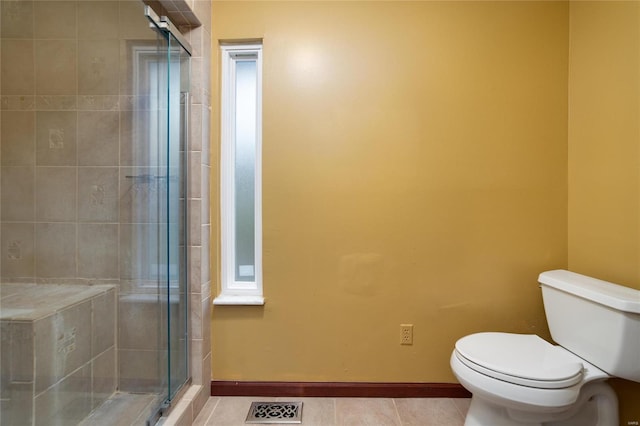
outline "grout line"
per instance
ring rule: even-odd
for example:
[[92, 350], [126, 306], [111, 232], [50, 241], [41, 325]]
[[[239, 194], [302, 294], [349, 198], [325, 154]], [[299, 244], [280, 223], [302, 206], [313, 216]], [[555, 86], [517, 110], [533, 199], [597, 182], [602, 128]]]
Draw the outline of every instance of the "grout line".
[[334, 421], [334, 425], [338, 426], [337, 409], [337, 402], [336, 398], [333, 398], [333, 403]]

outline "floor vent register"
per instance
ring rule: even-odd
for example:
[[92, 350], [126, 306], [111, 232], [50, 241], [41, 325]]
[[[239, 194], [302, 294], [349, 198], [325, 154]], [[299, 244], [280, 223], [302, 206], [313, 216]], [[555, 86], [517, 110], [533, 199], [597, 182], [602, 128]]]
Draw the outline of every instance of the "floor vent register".
[[302, 424], [302, 402], [253, 402], [249, 410], [245, 423], [250, 424]]

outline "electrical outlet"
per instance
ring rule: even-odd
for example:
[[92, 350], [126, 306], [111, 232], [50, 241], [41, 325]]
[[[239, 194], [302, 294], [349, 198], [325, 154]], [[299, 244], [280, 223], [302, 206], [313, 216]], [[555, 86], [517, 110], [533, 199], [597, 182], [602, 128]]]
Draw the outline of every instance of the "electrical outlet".
[[412, 345], [413, 343], [413, 324], [401, 324], [400, 327], [401, 335], [400, 344], [403, 345]]

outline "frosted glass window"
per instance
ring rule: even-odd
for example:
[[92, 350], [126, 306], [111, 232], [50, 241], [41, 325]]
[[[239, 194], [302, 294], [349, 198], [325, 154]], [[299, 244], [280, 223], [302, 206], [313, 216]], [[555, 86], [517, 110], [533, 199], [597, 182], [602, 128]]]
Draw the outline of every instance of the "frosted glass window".
[[217, 304], [263, 304], [261, 274], [261, 114], [261, 69], [262, 45], [233, 45], [221, 46], [222, 55], [221, 144], [221, 257], [222, 292], [213, 302]]
[[236, 108], [235, 139], [235, 235], [236, 242], [235, 258], [235, 280], [240, 281], [255, 281], [255, 169], [256, 135], [257, 68], [255, 60], [236, 61]]

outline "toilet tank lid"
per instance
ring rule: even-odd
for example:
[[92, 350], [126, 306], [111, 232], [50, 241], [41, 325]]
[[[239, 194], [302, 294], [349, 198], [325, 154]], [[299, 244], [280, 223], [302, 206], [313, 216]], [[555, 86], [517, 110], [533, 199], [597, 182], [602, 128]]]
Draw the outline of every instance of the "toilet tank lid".
[[621, 311], [633, 313], [640, 313], [640, 290], [634, 289], [609, 282], [590, 277], [565, 270], [554, 270], [544, 272], [540, 274], [538, 280], [541, 284], [561, 290], [612, 308]]

